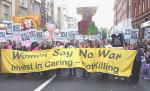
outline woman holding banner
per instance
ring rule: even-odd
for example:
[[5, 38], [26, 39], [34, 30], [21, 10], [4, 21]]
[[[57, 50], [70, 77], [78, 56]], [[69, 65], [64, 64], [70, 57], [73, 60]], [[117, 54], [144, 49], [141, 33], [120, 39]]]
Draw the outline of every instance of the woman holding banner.
[[[40, 47], [41, 50], [46, 50], [52, 48], [48, 45], [48, 41], [44, 41], [44, 43], [43, 41]], [[43, 74], [43, 76], [48, 76], [50, 72], [53, 73], [53, 71], [46, 71], [42, 72]]]
[[[83, 42], [81, 46], [81, 48], [91, 48], [91, 42], [88, 40], [87, 40]], [[82, 70], [83, 74], [82, 72], [82, 77], [89, 77], [89, 73], [84, 69]]]
[[[107, 48], [112, 48], [112, 47], [108, 40], [106, 38], [103, 42], [103, 44], [104, 46], [102, 47]], [[104, 79], [108, 79], [108, 76], [110, 76], [106, 73], [102, 73], [102, 78]]]
[[44, 41], [44, 43], [43, 41], [40, 47], [41, 50], [46, 50], [51, 48], [49, 44], [48, 46], [48, 41]]
[[13, 45], [12, 41], [8, 40], [8, 42], [6, 42], [5, 49], [13, 49]]
[[142, 46], [141, 42], [140, 44], [136, 43], [134, 45], [134, 50], [137, 50], [137, 52], [135, 60], [133, 66], [132, 73], [131, 80], [135, 86], [138, 82], [139, 83], [140, 72], [141, 66], [141, 60], [143, 59], [144, 55], [144, 51], [142, 47]]
[[[69, 68], [69, 76], [76, 76], [76, 68]], [[75, 46], [75, 43], [72, 39], [69, 44], [68, 42], [68, 44], [67, 48], [77, 48], [77, 46]]]
[[[61, 45], [63, 44], [59, 41], [58, 40], [55, 44], [54, 48], [65, 48]], [[59, 77], [61, 73], [61, 69], [59, 68], [60, 69], [56, 69], [56, 76]]]
[[150, 48], [149, 48], [146, 56], [145, 57], [147, 65], [147, 69], [146, 67], [147, 71], [147, 76], [143, 79], [148, 80], [150, 81]]

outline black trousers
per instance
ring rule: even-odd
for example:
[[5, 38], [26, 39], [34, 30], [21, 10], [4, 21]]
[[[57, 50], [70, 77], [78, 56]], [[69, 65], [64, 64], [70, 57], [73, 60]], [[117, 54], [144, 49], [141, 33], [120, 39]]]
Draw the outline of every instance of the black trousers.
[[60, 76], [61, 72], [61, 69], [57, 69], [55, 70], [56, 72], [56, 76]]
[[132, 72], [131, 81], [134, 83], [138, 83], [139, 81], [140, 76], [141, 62], [138, 62], [134, 61]]
[[102, 73], [102, 78], [107, 79], [108, 79], [109, 74], [105, 73]]
[[84, 69], [82, 69], [83, 74], [82, 72], [82, 77], [89, 77], [90, 75], [91, 74]]
[[76, 76], [76, 73], [75, 68], [69, 68], [69, 76]]

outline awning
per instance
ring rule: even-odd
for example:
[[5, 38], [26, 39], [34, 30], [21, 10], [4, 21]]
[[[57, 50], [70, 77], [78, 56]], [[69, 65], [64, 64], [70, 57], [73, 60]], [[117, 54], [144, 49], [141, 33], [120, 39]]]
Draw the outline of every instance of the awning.
[[146, 21], [148, 22], [145, 22], [141, 24], [141, 28], [144, 28], [150, 26], [150, 21]]

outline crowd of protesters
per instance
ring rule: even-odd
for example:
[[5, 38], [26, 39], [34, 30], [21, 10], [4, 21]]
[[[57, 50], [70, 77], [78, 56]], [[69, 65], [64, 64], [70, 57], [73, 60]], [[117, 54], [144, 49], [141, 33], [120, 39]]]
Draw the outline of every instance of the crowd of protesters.
[[[30, 51], [41, 50], [45, 50], [53, 48], [112, 48], [112, 46], [111, 42], [105, 39], [106, 40], [97, 41], [99, 40], [90, 41], [92, 40], [85, 40], [81, 42], [82, 41], [76, 40], [72, 40], [68, 42], [54, 41], [52, 40], [51, 42], [45, 41], [41, 43], [33, 42], [30, 47], [22, 46], [23, 45], [19, 42], [9, 41], [5, 43], [0, 43], [0, 49], [8, 49], [24, 51]], [[145, 40], [145, 41], [138, 43], [133, 44], [127, 43], [124, 44], [123, 49], [128, 50], [137, 50], [137, 54], [135, 59], [132, 72], [131, 81], [135, 83], [139, 83], [140, 73], [145, 80], [150, 80], [150, 41]], [[69, 68], [69, 76], [76, 76], [76, 68]], [[88, 77], [91, 75], [86, 70], [82, 69], [82, 77]], [[57, 76], [60, 76], [62, 72], [62, 69], [56, 69], [55, 72]], [[103, 73], [101, 73], [103, 78], [107, 79], [109, 76], [109, 74]], [[50, 71], [46, 71], [41, 73], [46, 75], [50, 73]], [[123, 79], [125, 78], [116, 76], [113, 78], [117, 79], [121, 78], [121, 80], [125, 80]]]

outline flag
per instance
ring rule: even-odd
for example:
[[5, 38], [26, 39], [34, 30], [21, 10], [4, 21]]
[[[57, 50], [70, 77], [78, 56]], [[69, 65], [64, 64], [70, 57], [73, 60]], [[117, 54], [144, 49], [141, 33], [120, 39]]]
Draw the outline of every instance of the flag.
[[98, 30], [97, 27], [96, 27], [94, 22], [92, 21], [89, 25], [88, 30], [88, 34], [97, 34]]

